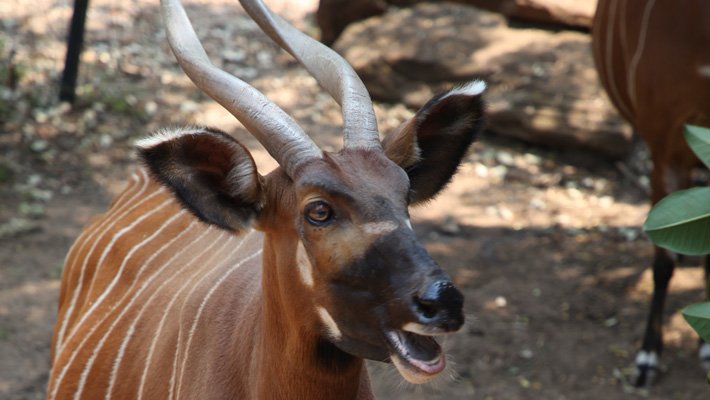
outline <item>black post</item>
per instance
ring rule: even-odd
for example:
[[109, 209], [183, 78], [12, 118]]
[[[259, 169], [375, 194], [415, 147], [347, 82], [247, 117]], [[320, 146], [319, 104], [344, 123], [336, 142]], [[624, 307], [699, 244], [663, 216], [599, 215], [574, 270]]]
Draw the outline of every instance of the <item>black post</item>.
[[65, 66], [62, 77], [60, 91], [60, 100], [73, 103], [75, 99], [75, 91], [77, 80], [79, 63], [83, 42], [84, 31], [86, 15], [89, 0], [75, 0], [73, 14], [67, 44], [67, 50], [65, 62]]

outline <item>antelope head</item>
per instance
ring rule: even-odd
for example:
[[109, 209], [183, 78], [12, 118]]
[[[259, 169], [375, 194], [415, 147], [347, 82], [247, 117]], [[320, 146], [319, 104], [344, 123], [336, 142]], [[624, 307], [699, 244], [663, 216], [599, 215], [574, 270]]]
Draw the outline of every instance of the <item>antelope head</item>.
[[139, 142], [140, 155], [155, 177], [172, 190], [183, 205], [203, 221], [238, 234], [250, 227], [265, 232], [262, 282], [265, 313], [278, 316], [281, 327], [274, 335], [294, 335], [317, 338], [315, 352], [327, 358], [391, 360], [406, 380], [415, 383], [426, 382], [444, 369], [447, 362], [441, 348], [432, 337], [458, 331], [463, 326], [463, 297], [444, 270], [434, 262], [412, 232], [408, 209], [434, 197], [449, 181], [483, 123], [482, 82], [477, 81], [434, 97], [415, 115], [380, 142], [372, 104], [364, 86], [350, 66], [338, 54], [291, 27], [260, 2], [242, 0], [243, 6], [264, 31], [302, 63], [343, 108], [344, 148], [334, 153], [322, 151], [286, 113], [244, 82], [214, 67], [209, 61], [178, 0], [163, 0], [162, 7], [170, 43], [181, 66], [194, 83], [239, 119], [281, 165], [265, 177], [260, 175], [247, 148], [229, 136], [213, 129], [186, 129]]

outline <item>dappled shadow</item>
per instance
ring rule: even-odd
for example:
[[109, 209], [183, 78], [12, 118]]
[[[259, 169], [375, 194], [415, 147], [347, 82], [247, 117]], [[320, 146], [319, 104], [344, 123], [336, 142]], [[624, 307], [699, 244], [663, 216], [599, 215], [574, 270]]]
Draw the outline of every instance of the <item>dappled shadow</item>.
[[630, 153], [631, 130], [616, 112], [606, 97], [599, 83], [592, 58], [589, 34], [570, 31], [549, 31], [532, 24], [525, 26], [519, 23], [513, 28], [499, 15], [456, 4], [421, 4], [351, 25], [333, 46], [348, 59], [363, 78], [374, 98], [383, 101], [396, 101], [417, 107], [422, 105], [436, 92], [454, 84], [464, 82], [476, 77], [483, 77], [490, 84], [485, 96], [489, 101], [490, 127], [501, 133], [533, 142], [563, 148], [582, 148], [607, 157], [618, 158]]
[[501, 19], [495, 15], [477, 12], [473, 9], [451, 4], [420, 4], [412, 8], [405, 8], [393, 13], [352, 24], [336, 42], [333, 47], [349, 61], [364, 81], [373, 98], [379, 101], [402, 102], [413, 108], [421, 107], [433, 94], [451, 86], [451, 82], [464, 82], [476, 77], [485, 76], [495, 71], [495, 66], [471, 62], [471, 50], [490, 46], [491, 38], [480, 34], [480, 30], [499, 24]]
[[[428, 221], [417, 221], [415, 231], [437, 262], [447, 270], [466, 297], [466, 311], [470, 320], [464, 333], [451, 339], [447, 351], [455, 357], [462, 380], [449, 391], [463, 396], [473, 386], [476, 396], [503, 398], [553, 398], [596, 399], [605, 396], [619, 398], [622, 385], [620, 377], [632, 364], [646, 318], [651, 284], [650, 274], [645, 272], [651, 259], [651, 248], [646, 240], [629, 241], [614, 231], [572, 231], [558, 227], [513, 230], [500, 227], [483, 228], [465, 225], [455, 234], [446, 233], [439, 224]], [[695, 353], [697, 338], [688, 326], [679, 322], [679, 309], [704, 297], [704, 285], [700, 279], [689, 286], [671, 286], [668, 307], [672, 315], [667, 316], [665, 359], [669, 371], [658, 388], [654, 389], [651, 398], [664, 399], [681, 394], [681, 398], [691, 399], [704, 393], [700, 385], [695, 389], [674, 385], [685, 373], [703, 381]], [[676, 276], [698, 277], [699, 270], [678, 269]], [[539, 386], [533, 389], [520, 381], [537, 382]]]
[[[613, 369], [630, 365], [646, 315], [648, 277], [642, 273], [650, 261], [651, 246], [638, 235], [639, 215], [645, 211], [645, 196], [629, 189], [611, 163], [588, 152], [561, 152], [552, 148], [524, 145], [489, 132], [475, 148], [445, 198], [431, 204], [426, 215], [414, 213], [415, 230], [434, 257], [466, 293], [468, 313], [473, 317], [466, 331], [448, 339], [462, 381], [440, 388], [440, 397], [464, 398], [475, 388], [475, 397], [516, 398], [618, 398], [622, 390], [613, 380]], [[143, 0], [119, 6], [106, 0], [92, 0], [76, 107], [58, 105], [56, 97], [70, 3], [31, 12], [30, 1], [20, 0], [23, 10], [4, 19], [2, 59], [14, 48], [16, 66], [25, 71], [14, 90], [0, 94], [0, 225], [17, 218], [33, 222], [35, 228], [0, 237], [0, 348], [15, 348], [0, 361], [0, 397], [10, 399], [42, 398], [48, 368], [49, 344], [55, 312], [58, 280], [64, 255], [88, 217], [102, 212], [136, 166], [131, 142], [163, 126], [193, 124], [217, 126], [243, 141], [252, 150], [264, 174], [276, 165], [236, 120], [193, 86], [174, 61], [164, 36], [156, 2]], [[214, 65], [243, 78], [283, 107], [326, 149], [339, 149], [341, 140], [340, 109], [289, 56], [273, 45], [233, 3], [214, 1], [188, 3], [187, 9]], [[669, 332], [680, 332], [664, 354], [671, 370], [656, 394], [660, 398], [698, 399], [705, 390], [703, 379], [678, 372], [694, 369], [694, 338], [686, 331], [671, 325]], [[518, 70], [528, 73], [557, 66], [556, 50], [581, 45], [572, 39], [538, 50], [519, 45], [512, 53], [491, 58], [490, 73], [510, 67], [509, 77], [496, 83], [496, 90], [512, 95], [526, 83], [506, 86]], [[424, 82], [418, 87], [437, 87], [433, 73], [459, 73], [462, 80], [476, 75], [470, 71], [404, 61], [391, 68]], [[375, 104], [380, 126], [388, 132], [414, 112], [401, 105]], [[407, 43], [430, 29], [426, 24], [446, 24], [459, 16], [435, 15], [427, 21], [404, 20], [409, 37], [397, 39]], [[701, 290], [692, 287], [671, 295], [670, 310], [698, 299]], [[483, 47], [490, 41], [472, 34], [445, 44], [455, 49], [467, 40]], [[411, 49], [436, 57], [431, 49], [444, 39], [433, 35], [431, 41]], [[441, 224], [449, 215], [461, 230], [453, 234]], [[300, 28], [315, 34], [311, 18], [297, 22]], [[382, 398], [392, 398], [383, 381], [378, 381]], [[394, 36], [380, 38], [390, 49], [395, 43]], [[590, 221], [589, 215], [607, 212], [600, 221]], [[631, 228], [633, 240], [619, 234]], [[516, 66], [516, 52], [527, 61]], [[567, 99], [561, 98], [559, 107], [567, 111]], [[478, 20], [471, 24], [481, 26], [490, 22]], [[570, 90], [585, 90], [583, 82]], [[400, 398], [417, 398], [406, 391]]]

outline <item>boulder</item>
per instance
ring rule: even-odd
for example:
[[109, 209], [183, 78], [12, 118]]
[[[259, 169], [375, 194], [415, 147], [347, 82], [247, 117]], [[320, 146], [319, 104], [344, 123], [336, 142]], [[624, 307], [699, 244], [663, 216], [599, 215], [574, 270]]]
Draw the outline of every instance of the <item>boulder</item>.
[[421, 107], [433, 94], [450, 86], [481, 77], [490, 85], [486, 95], [489, 106], [489, 126], [491, 130], [539, 144], [587, 149], [614, 158], [622, 157], [630, 150], [632, 132], [610, 103], [599, 84], [590, 49], [589, 34], [569, 31], [552, 32], [540, 29], [510, 27], [502, 15], [465, 5], [444, 3], [423, 3], [352, 24], [333, 46], [352, 64], [375, 100], [387, 102], [402, 102], [413, 108]]
[[590, 29], [594, 14], [596, 8], [597, 0], [577, 0], [573, 1], [565, 0], [458, 0], [459, 2], [501, 13], [507, 16], [524, 20], [565, 26], [575, 28]]
[[[596, 6], [598, 0], [577, 0], [573, 1], [565, 0], [453, 0], [453, 1], [497, 12], [509, 17], [546, 24], [551, 24], [575, 28], [590, 29]], [[389, 5], [400, 6], [409, 6], [427, 0], [320, 0], [318, 9], [316, 13], [316, 19], [321, 31], [321, 41], [327, 45], [331, 45], [349, 24], [371, 16], [383, 14]]]
[[385, 0], [361, 0], [357, 1], [347, 0], [320, 0], [319, 6], [315, 16], [318, 24], [321, 30], [321, 36], [320, 41], [330, 46], [350, 23], [364, 19], [368, 17], [381, 14], [385, 12], [388, 5]]

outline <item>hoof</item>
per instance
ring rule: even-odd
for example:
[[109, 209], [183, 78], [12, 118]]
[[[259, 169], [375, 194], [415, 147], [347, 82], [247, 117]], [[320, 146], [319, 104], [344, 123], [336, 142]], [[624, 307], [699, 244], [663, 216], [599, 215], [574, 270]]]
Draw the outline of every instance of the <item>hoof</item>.
[[[655, 381], [657, 377], [659, 366], [659, 360], [656, 352], [653, 351], [649, 352], [642, 350], [637, 355], [635, 362], [636, 365], [633, 374], [630, 379], [631, 384], [637, 387], [650, 387]], [[707, 350], [710, 351], [710, 346]]]

